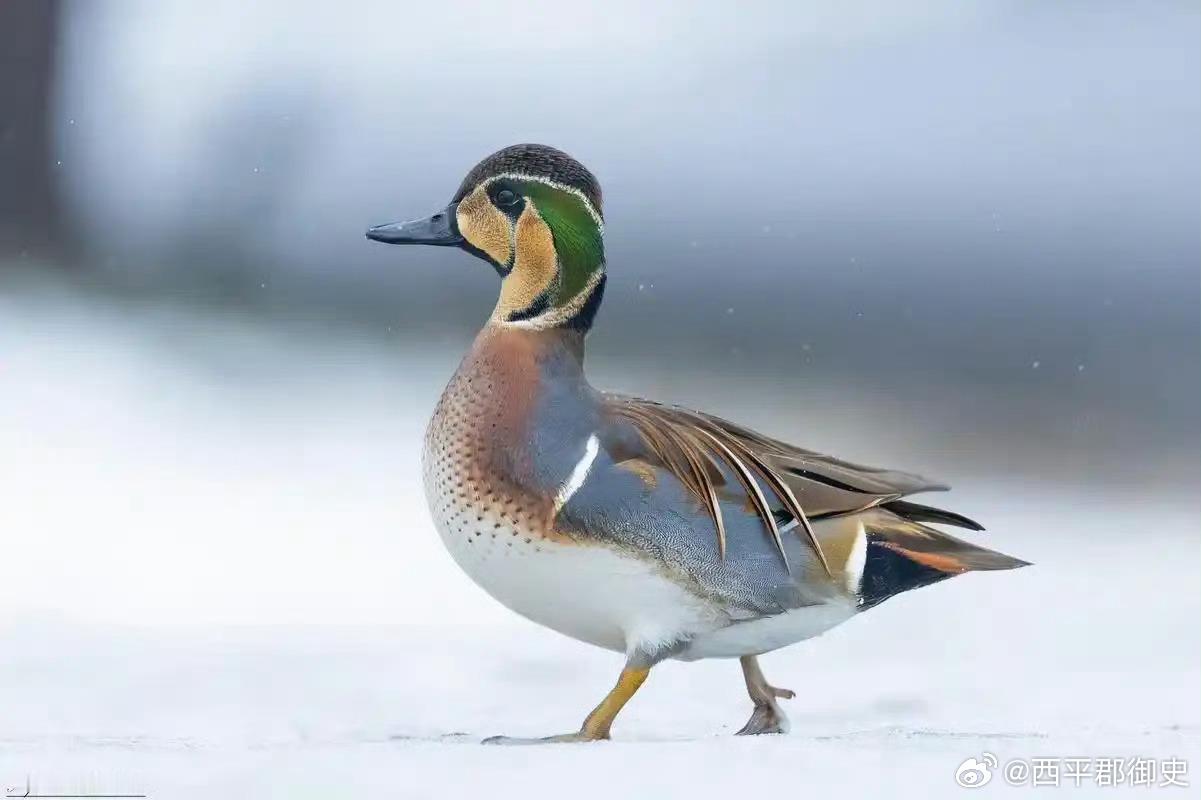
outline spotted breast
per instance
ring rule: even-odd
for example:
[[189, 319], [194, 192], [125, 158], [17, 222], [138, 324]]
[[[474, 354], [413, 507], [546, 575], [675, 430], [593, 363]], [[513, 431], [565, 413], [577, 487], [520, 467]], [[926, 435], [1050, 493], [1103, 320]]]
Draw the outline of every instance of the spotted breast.
[[[456, 563], [486, 592], [517, 613], [568, 636], [621, 653], [649, 634], [657, 638], [717, 627], [713, 608], [664, 575], [657, 565], [627, 550], [594, 540], [584, 541], [555, 529], [555, 513], [567, 494], [586, 478], [598, 456], [597, 439], [590, 425], [555, 425], [556, 417], [589, 420], [579, 407], [588, 405], [592, 390], [584, 382], [570, 390], [571, 357], [538, 334], [484, 329], [445, 390], [427, 430], [423, 460], [426, 495], [439, 534]], [[549, 438], [562, 458], [549, 458], [538, 450], [538, 443]]]

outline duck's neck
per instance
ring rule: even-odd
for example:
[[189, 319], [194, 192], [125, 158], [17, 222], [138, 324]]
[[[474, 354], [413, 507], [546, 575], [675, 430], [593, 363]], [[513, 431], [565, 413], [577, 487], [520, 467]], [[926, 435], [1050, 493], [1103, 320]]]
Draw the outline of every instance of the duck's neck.
[[546, 281], [543, 288], [535, 294], [528, 288], [526, 274], [510, 274], [503, 283], [500, 297], [489, 322], [490, 326], [520, 330], [574, 332], [583, 335], [590, 330], [603, 299], [606, 277], [602, 263], [588, 278], [582, 287], [576, 287], [573, 293], [564, 292], [561, 274]]
[[582, 331], [563, 328], [536, 330], [489, 322], [479, 333], [460, 367], [459, 373], [477, 376], [483, 374], [488, 376], [481, 390], [504, 399], [500, 404], [525, 406], [551, 387], [558, 391], [586, 391], [589, 385], [584, 371], [585, 337]]
[[570, 327], [550, 327], [541, 329], [517, 326], [491, 321], [479, 332], [473, 350], [504, 350], [510, 355], [524, 354], [555, 372], [582, 374], [585, 355], [585, 339], [586, 331]]
[[579, 303], [573, 303], [572, 313], [564, 322], [563, 327], [579, 333], [582, 353], [583, 339], [591, 329], [603, 299], [607, 277], [603, 267], [598, 272], [595, 284], [590, 284], [579, 297]]

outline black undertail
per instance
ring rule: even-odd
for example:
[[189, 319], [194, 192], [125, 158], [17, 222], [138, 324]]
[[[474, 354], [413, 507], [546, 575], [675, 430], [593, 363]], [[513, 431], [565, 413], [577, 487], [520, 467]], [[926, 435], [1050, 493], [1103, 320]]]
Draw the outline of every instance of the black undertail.
[[868, 531], [866, 535], [866, 554], [861, 582], [859, 606], [862, 611], [870, 608], [899, 593], [929, 585], [948, 578], [954, 574], [918, 563], [895, 549], [881, 536]]

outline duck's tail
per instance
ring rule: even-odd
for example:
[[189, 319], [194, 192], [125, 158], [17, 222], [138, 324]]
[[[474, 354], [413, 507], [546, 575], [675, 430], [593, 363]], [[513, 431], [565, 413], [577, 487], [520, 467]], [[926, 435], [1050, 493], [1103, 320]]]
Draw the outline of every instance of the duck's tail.
[[870, 608], [899, 593], [931, 584], [952, 576], [971, 571], [1004, 570], [1027, 566], [1029, 562], [972, 544], [924, 524], [927, 521], [980, 530], [980, 526], [965, 517], [938, 509], [906, 502], [899, 502], [875, 508], [855, 515], [852, 535], [857, 541], [847, 548], [846, 570], [849, 589], [857, 594], [861, 609]]

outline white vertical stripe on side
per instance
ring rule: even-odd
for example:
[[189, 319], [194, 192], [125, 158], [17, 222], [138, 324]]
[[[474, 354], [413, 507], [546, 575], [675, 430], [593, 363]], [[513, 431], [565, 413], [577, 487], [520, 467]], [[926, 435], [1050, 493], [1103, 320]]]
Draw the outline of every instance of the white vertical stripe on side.
[[859, 592], [861, 588], [864, 569], [866, 564], [867, 546], [866, 534], [862, 523], [859, 523], [856, 535], [844, 569], [844, 573], [847, 591]]
[[571, 473], [556, 494], [554, 504], [556, 514], [583, 484], [599, 451], [599, 442], [594, 433], [588, 439], [585, 446], [585, 453], [575, 465]]

